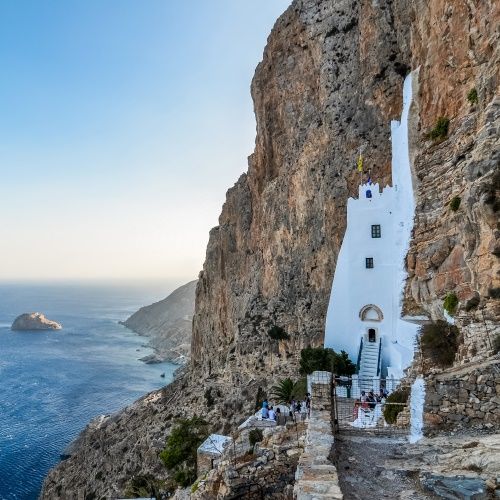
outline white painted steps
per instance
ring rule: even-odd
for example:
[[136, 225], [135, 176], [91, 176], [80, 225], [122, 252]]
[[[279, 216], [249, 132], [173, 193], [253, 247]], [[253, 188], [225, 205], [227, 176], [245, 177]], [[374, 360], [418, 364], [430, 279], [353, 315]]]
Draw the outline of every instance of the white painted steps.
[[373, 380], [378, 374], [380, 343], [380, 339], [378, 339], [374, 342], [369, 342], [365, 339], [363, 339], [363, 344], [361, 352], [361, 357], [359, 367], [359, 372], [358, 374], [360, 382], [360, 389], [367, 391], [372, 390]]

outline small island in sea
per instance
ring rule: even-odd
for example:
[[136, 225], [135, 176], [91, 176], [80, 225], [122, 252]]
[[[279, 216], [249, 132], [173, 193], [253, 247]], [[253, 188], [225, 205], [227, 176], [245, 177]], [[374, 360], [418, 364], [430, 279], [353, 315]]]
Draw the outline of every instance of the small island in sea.
[[12, 324], [11, 329], [13, 331], [47, 330], [58, 330], [62, 329], [62, 325], [55, 321], [47, 319], [44, 314], [37, 312], [32, 313], [25, 313], [20, 315], [16, 318]]

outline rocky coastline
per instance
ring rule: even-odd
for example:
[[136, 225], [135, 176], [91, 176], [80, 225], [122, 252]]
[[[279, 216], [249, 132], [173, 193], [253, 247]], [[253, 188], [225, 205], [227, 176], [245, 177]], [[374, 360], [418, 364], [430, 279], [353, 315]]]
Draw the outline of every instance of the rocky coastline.
[[148, 347], [153, 348], [154, 353], [139, 359], [145, 363], [152, 364], [167, 361], [184, 366], [189, 361], [191, 340], [192, 322], [195, 305], [195, 295], [197, 280], [193, 280], [175, 290], [163, 300], [142, 308], [120, 323], [135, 332], [150, 339]]

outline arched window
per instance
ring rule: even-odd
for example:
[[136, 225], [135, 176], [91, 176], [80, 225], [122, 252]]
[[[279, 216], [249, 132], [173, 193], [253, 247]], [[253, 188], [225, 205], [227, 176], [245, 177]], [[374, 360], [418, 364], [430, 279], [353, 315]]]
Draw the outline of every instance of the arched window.
[[366, 190], [366, 198], [372, 198], [372, 193], [370, 189]]
[[359, 311], [359, 316], [362, 321], [372, 321], [379, 322], [383, 320], [383, 314], [381, 310], [378, 306], [371, 304], [365, 306]]

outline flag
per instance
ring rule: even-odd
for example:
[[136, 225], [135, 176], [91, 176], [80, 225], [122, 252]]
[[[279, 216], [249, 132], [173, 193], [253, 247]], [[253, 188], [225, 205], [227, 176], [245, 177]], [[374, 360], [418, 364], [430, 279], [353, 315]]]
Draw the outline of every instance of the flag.
[[359, 172], [362, 172], [363, 170], [363, 158], [361, 154], [360, 154], [358, 159], [357, 162], [357, 168]]
[[369, 175], [367, 180], [367, 184], [370, 185], [372, 184], [371, 176]]

